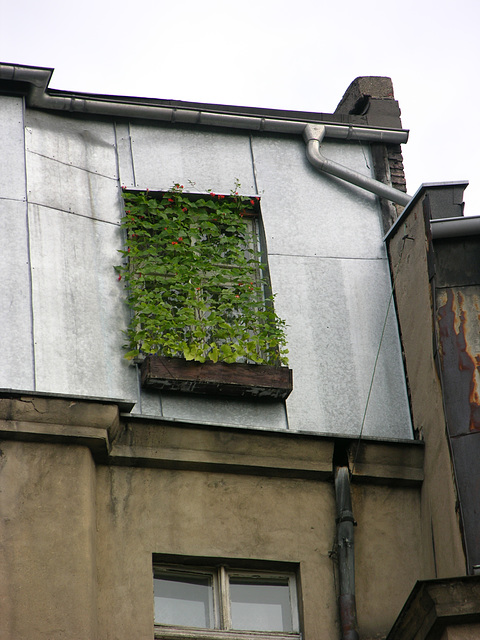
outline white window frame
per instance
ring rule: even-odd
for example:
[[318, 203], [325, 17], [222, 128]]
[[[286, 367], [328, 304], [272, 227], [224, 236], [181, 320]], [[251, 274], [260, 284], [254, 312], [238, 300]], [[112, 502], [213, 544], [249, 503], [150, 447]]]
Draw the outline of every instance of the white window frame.
[[[289, 571], [277, 571], [233, 568], [227, 565], [209, 566], [173, 565], [154, 562], [153, 569], [153, 577], [161, 573], [165, 574], [199, 577], [209, 576], [212, 580], [213, 591], [214, 629], [154, 623], [154, 638], [160, 640], [181, 640], [185, 639], [212, 640], [301, 640], [299, 619], [297, 585], [296, 573]], [[291, 616], [293, 632], [273, 631], [237, 630], [231, 629], [230, 598], [230, 577], [237, 578], [265, 580], [275, 582], [288, 582], [290, 597]]]

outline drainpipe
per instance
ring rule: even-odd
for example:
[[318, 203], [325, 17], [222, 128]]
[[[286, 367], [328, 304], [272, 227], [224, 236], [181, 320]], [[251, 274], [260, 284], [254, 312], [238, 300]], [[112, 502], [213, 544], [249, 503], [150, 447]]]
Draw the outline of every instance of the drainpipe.
[[357, 625], [355, 595], [354, 552], [354, 522], [350, 490], [349, 466], [335, 466], [335, 488], [337, 515], [336, 521], [337, 525], [337, 539], [336, 537], [340, 590], [339, 603], [341, 627], [343, 640], [359, 640]]
[[[304, 139], [307, 144], [307, 157], [311, 164], [319, 170], [333, 175], [386, 199], [405, 206], [410, 202], [411, 196], [379, 181], [375, 180], [328, 159], [323, 156], [320, 149], [320, 145], [326, 133], [325, 126], [308, 124], [305, 128], [303, 133]], [[382, 142], [381, 136], [377, 142]]]

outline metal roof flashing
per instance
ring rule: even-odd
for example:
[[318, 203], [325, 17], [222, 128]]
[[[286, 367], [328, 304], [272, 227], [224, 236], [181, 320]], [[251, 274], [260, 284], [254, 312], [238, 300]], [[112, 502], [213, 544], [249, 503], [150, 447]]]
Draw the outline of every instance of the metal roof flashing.
[[[396, 232], [398, 228], [416, 205], [427, 193], [437, 192], [443, 190], [447, 190], [452, 193], [456, 201], [452, 201], [451, 205], [458, 207], [462, 212], [461, 216], [451, 217], [439, 216], [431, 220], [432, 226], [432, 232], [435, 237], [440, 237], [435, 230], [442, 228], [443, 237], [463, 235], [472, 235], [473, 230], [478, 227], [478, 231], [474, 231], [474, 233], [480, 233], [480, 216], [467, 217], [463, 217], [463, 204], [462, 200], [463, 192], [470, 182], [464, 179], [463, 181], [437, 182], [422, 183], [400, 215], [384, 237], [384, 242], [387, 242]], [[475, 219], [479, 219], [479, 223], [467, 223]], [[464, 230], [459, 234], [460, 229]]]

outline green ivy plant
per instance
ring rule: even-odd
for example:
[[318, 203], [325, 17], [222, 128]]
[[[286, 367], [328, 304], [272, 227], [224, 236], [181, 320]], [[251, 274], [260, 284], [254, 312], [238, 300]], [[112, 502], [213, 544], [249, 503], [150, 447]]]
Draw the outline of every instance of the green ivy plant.
[[119, 280], [124, 280], [128, 293], [127, 302], [132, 311], [132, 318], [126, 334], [128, 339], [126, 358], [132, 359], [147, 353], [198, 361], [244, 362], [262, 364], [287, 364], [284, 323], [274, 312], [273, 295], [268, 295], [268, 284], [264, 273], [265, 267], [260, 264], [257, 243], [248, 220], [258, 206], [258, 201], [239, 195], [237, 182], [230, 195], [193, 196], [183, 192], [183, 185], [175, 184], [170, 191], [155, 197], [148, 192], [123, 191], [126, 213], [121, 223], [127, 234], [127, 245], [120, 252], [126, 260], [116, 268]]

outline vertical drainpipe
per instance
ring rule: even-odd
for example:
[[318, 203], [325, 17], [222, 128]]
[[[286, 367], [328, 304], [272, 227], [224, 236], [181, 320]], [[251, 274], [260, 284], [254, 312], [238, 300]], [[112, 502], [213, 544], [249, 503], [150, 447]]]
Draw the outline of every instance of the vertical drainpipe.
[[335, 491], [337, 516], [336, 520], [337, 526], [337, 534], [336, 538], [339, 579], [339, 604], [342, 635], [342, 640], [359, 640], [356, 612], [355, 592], [354, 557], [354, 522], [350, 489], [349, 467], [336, 465], [334, 470], [335, 474]]

